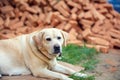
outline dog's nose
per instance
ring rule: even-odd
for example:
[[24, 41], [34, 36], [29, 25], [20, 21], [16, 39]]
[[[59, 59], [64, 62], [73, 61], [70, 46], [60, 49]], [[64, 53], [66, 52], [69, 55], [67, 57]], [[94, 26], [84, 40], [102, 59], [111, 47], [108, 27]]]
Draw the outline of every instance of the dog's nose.
[[54, 53], [60, 53], [60, 46], [58, 45], [54, 45]]

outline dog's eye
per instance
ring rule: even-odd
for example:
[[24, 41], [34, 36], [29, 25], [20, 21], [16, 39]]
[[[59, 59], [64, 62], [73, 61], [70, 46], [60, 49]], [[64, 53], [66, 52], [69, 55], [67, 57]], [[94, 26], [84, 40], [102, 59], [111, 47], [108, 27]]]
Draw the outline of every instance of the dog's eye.
[[60, 38], [62, 37], [57, 37], [58, 40], [62, 39]]
[[46, 38], [47, 41], [51, 41], [51, 38]]

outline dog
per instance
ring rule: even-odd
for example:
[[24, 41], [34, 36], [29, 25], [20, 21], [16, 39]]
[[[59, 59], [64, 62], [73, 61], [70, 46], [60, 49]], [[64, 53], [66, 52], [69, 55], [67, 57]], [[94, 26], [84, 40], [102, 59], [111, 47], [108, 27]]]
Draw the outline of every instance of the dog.
[[[73, 70], [67, 67], [61, 65], [57, 63], [56, 57], [60, 56], [62, 53], [62, 46], [66, 46], [66, 43], [68, 39], [68, 34], [65, 32], [61, 30], [54, 28], [46, 28], [48, 29], [39, 30], [32, 33], [20, 36], [10, 39], [0, 40], [0, 74], [6, 74], [11, 76], [12, 75], [26, 75], [31, 74], [36, 77], [44, 77], [52, 79], [67, 80], [73, 80], [73, 79], [68, 77], [67, 75], [75, 74], [76, 76], [85, 77], [86, 75], [87, 74], [77, 73]], [[64, 74], [68, 74], [66, 75]]]

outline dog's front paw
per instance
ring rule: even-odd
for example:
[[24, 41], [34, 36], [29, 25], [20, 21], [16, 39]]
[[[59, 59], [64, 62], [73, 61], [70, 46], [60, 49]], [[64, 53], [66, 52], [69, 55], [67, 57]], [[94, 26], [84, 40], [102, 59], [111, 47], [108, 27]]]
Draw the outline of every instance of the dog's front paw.
[[87, 74], [79, 73], [75, 73], [74, 75], [76, 76], [83, 77], [87, 77]]
[[2, 77], [1, 73], [0, 75], [0, 79]]
[[64, 79], [59, 79], [62, 80], [75, 80], [71, 78], [66, 78]]
[[64, 80], [74, 80], [71, 78], [67, 78]]

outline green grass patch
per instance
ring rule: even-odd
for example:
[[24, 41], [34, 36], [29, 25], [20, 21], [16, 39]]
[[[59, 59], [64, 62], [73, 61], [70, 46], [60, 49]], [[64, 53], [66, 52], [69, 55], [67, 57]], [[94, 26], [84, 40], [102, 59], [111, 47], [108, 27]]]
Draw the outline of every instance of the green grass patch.
[[81, 77], [77, 77], [77, 76], [72, 75], [69, 77], [75, 80], [95, 80], [95, 77], [93, 76], [89, 76], [85, 78]]
[[[85, 46], [80, 47], [76, 45], [72, 44], [71, 44], [67, 45], [67, 46], [63, 48], [62, 58], [59, 60], [61, 61], [76, 65], [80, 65], [84, 67], [86, 71], [87, 70], [91, 70], [95, 68], [95, 66], [98, 62], [98, 61], [95, 57], [98, 53], [96, 49], [94, 48], [89, 48]], [[95, 80], [95, 77], [93, 76], [89, 76], [86, 78], [81, 78], [73, 75], [69, 76], [75, 80]]]

